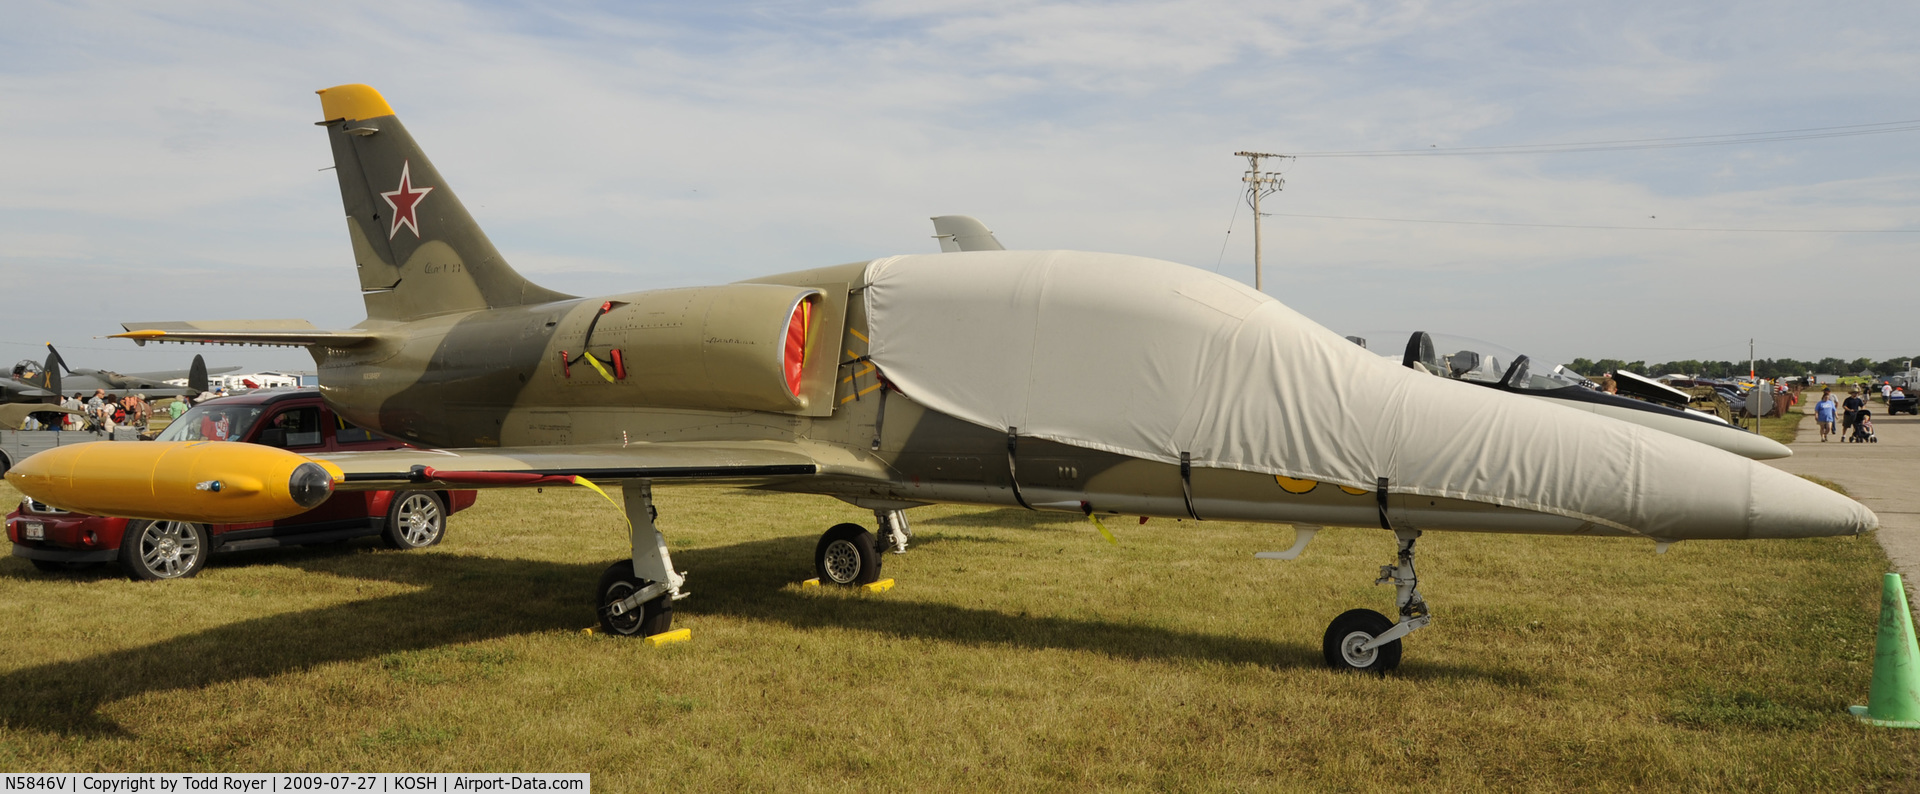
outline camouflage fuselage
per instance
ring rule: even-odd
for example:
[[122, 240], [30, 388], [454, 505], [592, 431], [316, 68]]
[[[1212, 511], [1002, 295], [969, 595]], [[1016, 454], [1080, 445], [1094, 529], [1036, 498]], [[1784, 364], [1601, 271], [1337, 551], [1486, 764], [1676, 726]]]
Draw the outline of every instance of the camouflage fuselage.
[[[1107, 514], [1364, 526], [1419, 526], [1432, 529], [1620, 534], [1612, 528], [1534, 512], [1454, 500], [1390, 495], [1384, 502], [1373, 492], [1243, 471], [1182, 467], [1032, 438], [1016, 438], [927, 409], [884, 383], [882, 372], [866, 360], [868, 331], [861, 291], [866, 262], [760, 279], [760, 283], [819, 289], [845, 323], [829, 320], [809, 351], [832, 377], [831, 397], [792, 411], [712, 410], [645, 405], [646, 379], [696, 378], [699, 361], [628, 362], [636, 371], [625, 380], [609, 380], [580, 364], [564, 365], [562, 353], [606, 352], [587, 343], [587, 328], [607, 300], [633, 302], [646, 294], [628, 294], [450, 314], [411, 322], [365, 325], [383, 334], [377, 343], [344, 349], [315, 348], [323, 394], [345, 417], [395, 437], [435, 447], [530, 446], [760, 440], [798, 443], [822, 458], [848, 462], [821, 476], [759, 482], [761, 487], [827, 494], [869, 507], [959, 503]], [[621, 328], [603, 320], [595, 336], [611, 339]], [[665, 317], [653, 331], [670, 333], [675, 319]]]

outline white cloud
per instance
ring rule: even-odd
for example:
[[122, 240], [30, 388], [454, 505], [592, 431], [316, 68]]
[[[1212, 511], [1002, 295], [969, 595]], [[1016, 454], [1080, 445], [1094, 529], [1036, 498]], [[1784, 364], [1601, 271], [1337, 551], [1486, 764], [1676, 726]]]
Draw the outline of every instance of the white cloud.
[[[1212, 267], [1220, 255], [1240, 165], [1231, 151], [1409, 148], [1690, 135], [1895, 120], [1915, 95], [1914, 10], [1894, 4], [1823, 11], [1787, 4], [1549, 6], [1511, 3], [1045, 3], [518, 7], [441, 1], [409, 4], [15, 4], [0, 55], [0, 278], [28, 282], [58, 271], [57, 310], [0, 314], [0, 340], [39, 339], [49, 320], [81, 337], [111, 331], [124, 319], [302, 315], [326, 325], [359, 317], [332, 174], [312, 89], [353, 81], [380, 87], [511, 262], [560, 290], [596, 293], [707, 282], [933, 248], [928, 215], [977, 214], [1013, 245], [1127, 251]], [[1273, 293], [1333, 327], [1429, 325], [1559, 356], [1616, 355], [1659, 360], [1709, 334], [1768, 334], [1844, 354], [1861, 339], [1899, 338], [1901, 289], [1869, 295], [1848, 329], [1780, 326], [1808, 305], [1793, 284], [1835, 268], [1894, 283], [1914, 258], [1908, 236], [1760, 235], [1588, 231], [1270, 218]], [[1271, 208], [1279, 212], [1558, 224], [1829, 228], [1896, 227], [1912, 223], [1916, 180], [1910, 134], [1748, 147], [1510, 158], [1302, 159]], [[1221, 269], [1251, 281], [1249, 220], [1243, 208]]]

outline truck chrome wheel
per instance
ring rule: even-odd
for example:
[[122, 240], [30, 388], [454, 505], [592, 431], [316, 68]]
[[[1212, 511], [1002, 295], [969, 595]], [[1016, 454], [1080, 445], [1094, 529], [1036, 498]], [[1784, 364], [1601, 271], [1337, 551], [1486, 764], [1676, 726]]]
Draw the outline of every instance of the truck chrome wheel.
[[129, 523], [122, 542], [120, 563], [131, 579], [146, 581], [192, 577], [203, 567], [210, 552], [210, 539], [205, 526], [189, 522], [168, 520]]
[[401, 549], [416, 549], [436, 544], [443, 538], [446, 522], [446, 513], [437, 495], [427, 491], [414, 491], [397, 494], [390, 509], [384, 536], [389, 546]]

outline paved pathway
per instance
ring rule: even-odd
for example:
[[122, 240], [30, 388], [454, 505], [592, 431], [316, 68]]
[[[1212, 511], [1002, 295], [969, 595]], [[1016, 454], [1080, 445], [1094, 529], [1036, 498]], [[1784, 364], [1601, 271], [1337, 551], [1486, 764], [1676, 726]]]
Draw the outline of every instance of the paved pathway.
[[[1767, 462], [1787, 472], [1818, 476], [1844, 486], [1854, 498], [1878, 514], [1881, 526], [1875, 535], [1912, 593], [1920, 576], [1920, 418], [1912, 415], [1886, 416], [1883, 404], [1870, 403], [1879, 443], [1867, 444], [1840, 443], [1837, 435], [1823, 444], [1811, 414], [1804, 416], [1792, 457]], [[1815, 391], [1809, 398], [1818, 399]]]

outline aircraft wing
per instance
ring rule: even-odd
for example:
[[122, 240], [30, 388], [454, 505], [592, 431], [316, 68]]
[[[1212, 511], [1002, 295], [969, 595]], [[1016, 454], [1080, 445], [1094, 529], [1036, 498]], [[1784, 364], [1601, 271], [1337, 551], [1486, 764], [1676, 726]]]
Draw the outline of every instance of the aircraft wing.
[[[172, 371], [146, 372], [142, 373], [122, 373], [122, 377], [132, 380], [138, 380], [150, 382], [156, 386], [164, 388], [164, 381], [169, 380], [190, 378], [191, 370], [176, 370]], [[241, 370], [241, 366], [226, 366], [207, 369], [208, 374], [221, 374]]]
[[742, 442], [690, 442], [452, 449], [406, 449], [322, 454], [311, 457], [337, 465], [345, 475], [335, 489], [355, 491], [432, 487], [522, 487], [555, 483], [549, 479], [576, 476], [592, 481], [642, 479], [696, 481], [766, 481], [805, 478], [829, 474], [884, 480], [887, 472], [873, 459], [858, 460], [830, 448], [777, 441], [746, 441]]
[[0, 397], [4, 397], [6, 401], [23, 400], [37, 400], [54, 396], [52, 392], [32, 386], [12, 381], [0, 380]]
[[123, 323], [124, 333], [111, 335], [111, 338], [128, 338], [142, 345], [148, 342], [168, 342], [303, 347], [350, 347], [378, 338], [376, 333], [356, 330], [340, 331], [321, 330], [304, 320], [234, 320], [230, 321], [156, 322]]

